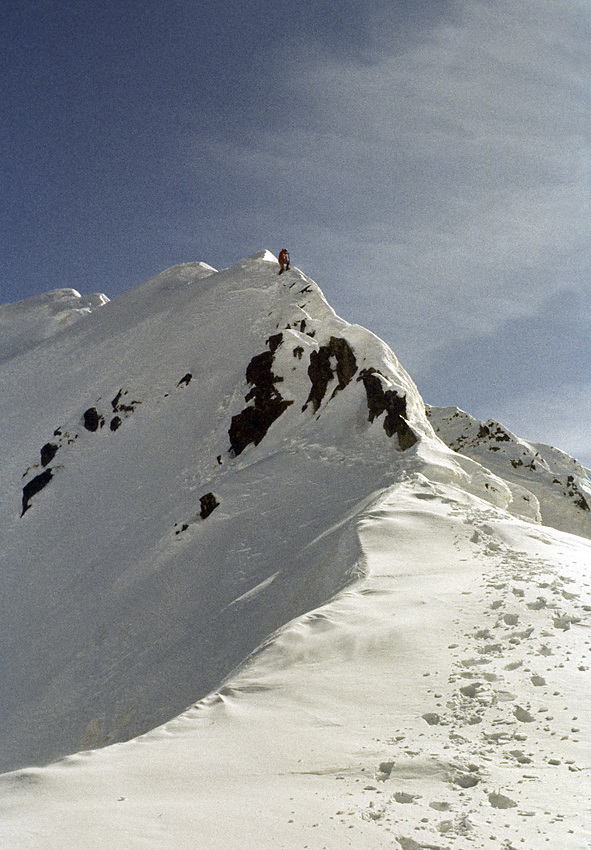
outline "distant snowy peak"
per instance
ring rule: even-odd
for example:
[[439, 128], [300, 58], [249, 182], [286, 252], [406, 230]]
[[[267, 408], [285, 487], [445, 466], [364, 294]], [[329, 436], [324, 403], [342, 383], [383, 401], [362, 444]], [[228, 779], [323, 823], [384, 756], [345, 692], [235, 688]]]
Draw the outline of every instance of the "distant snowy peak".
[[450, 448], [475, 460], [509, 482], [520, 485], [533, 493], [538, 498], [543, 523], [552, 527], [591, 538], [591, 480], [587, 470], [577, 461], [561, 451], [546, 445], [528, 442], [517, 437], [495, 420], [480, 421], [456, 407], [441, 408], [427, 406], [427, 415], [436, 433]]
[[108, 296], [99, 293], [83, 296], [73, 288], [58, 289], [14, 303], [0, 306], [0, 360], [8, 359], [51, 337], [56, 333], [109, 302]]

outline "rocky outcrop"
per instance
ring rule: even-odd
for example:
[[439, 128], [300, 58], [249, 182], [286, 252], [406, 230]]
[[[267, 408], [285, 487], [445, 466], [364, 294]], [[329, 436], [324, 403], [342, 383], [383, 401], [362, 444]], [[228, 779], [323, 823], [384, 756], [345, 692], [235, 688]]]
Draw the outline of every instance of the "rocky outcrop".
[[97, 407], [91, 407], [84, 412], [83, 417], [83, 424], [86, 429], [91, 432], [95, 432], [104, 425], [104, 418], [100, 416], [96, 408]]
[[[33, 463], [23, 474], [24, 479], [33, 471], [42, 467], [44, 471], [36, 475], [24, 486], [22, 494], [22, 516], [31, 506], [31, 498], [44, 489], [54, 476], [54, 471], [48, 466], [62, 448], [75, 442], [85, 431], [94, 434], [102, 430], [109, 416], [109, 430], [114, 433], [122, 426], [123, 422], [133, 414], [142, 401], [132, 397], [128, 401], [129, 391], [121, 387], [110, 403], [111, 411], [106, 404], [101, 405], [100, 400], [86, 409], [78, 420], [74, 429], [70, 430], [60, 426], [53, 433], [53, 439], [45, 443], [40, 450], [40, 462]], [[192, 378], [191, 373], [186, 373], [177, 384], [177, 388], [188, 386]], [[168, 398], [168, 392], [163, 397]]]
[[437, 435], [453, 450], [460, 452], [482, 464], [501, 477], [530, 491], [539, 500], [542, 523], [571, 532], [575, 527], [582, 536], [591, 537], [589, 479], [585, 469], [574, 459], [552, 447], [526, 441], [519, 438], [495, 420], [490, 419], [485, 422], [476, 419], [458, 408], [440, 408], [427, 406], [427, 415]]
[[[121, 388], [115, 397], [111, 402], [112, 409], [114, 413], [122, 412], [127, 413], [133, 413], [137, 406], [141, 404], [141, 402], [134, 399], [128, 402], [122, 400], [128, 395], [128, 391]], [[188, 383], [191, 376], [186, 376], [176, 385], [179, 386], [183, 383]]]
[[[564, 483], [566, 494], [569, 498], [571, 498], [576, 507], [586, 512], [590, 512], [591, 508], [581, 489], [572, 475], [568, 475]], [[559, 479], [555, 479], [555, 483], [561, 484], [562, 483]]]
[[370, 368], [362, 370], [358, 379], [362, 381], [366, 391], [369, 414], [369, 422], [373, 422], [375, 418], [386, 412], [383, 424], [386, 434], [390, 437], [397, 434], [401, 450], [406, 450], [410, 448], [416, 443], [418, 438], [406, 420], [407, 410], [406, 397], [398, 395], [394, 390], [384, 390], [381, 374], [374, 369]]
[[[333, 378], [336, 371], [338, 383], [333, 393], [333, 397], [339, 391], [345, 388], [351, 380], [357, 370], [356, 358], [350, 345], [345, 339], [333, 336], [327, 345], [320, 346], [318, 350], [311, 353], [308, 373], [312, 386], [307, 400], [303, 410], [311, 403], [316, 413], [325, 395], [329, 383]], [[334, 371], [330, 361], [332, 357], [336, 362]]]
[[[237, 457], [250, 444], [259, 445], [271, 426], [293, 402], [282, 397], [276, 386], [285, 379], [273, 372], [276, 351], [283, 342], [282, 332], [267, 339], [268, 350], [252, 358], [246, 370], [246, 379], [252, 388], [245, 397], [245, 401], [252, 403], [232, 418], [229, 434], [232, 453]], [[310, 405], [314, 413], [318, 412], [326, 397], [330, 384], [334, 386], [329, 401], [348, 386], [358, 371], [357, 360], [352, 347], [345, 338], [332, 336], [327, 343], [316, 348], [310, 352], [307, 376], [310, 382], [310, 391], [301, 411], [306, 411]], [[386, 378], [374, 368], [366, 368], [360, 372], [357, 380], [364, 382], [370, 423], [385, 412], [383, 426], [388, 438], [397, 435], [401, 450], [406, 450], [415, 444], [418, 438], [406, 419], [407, 411], [406, 396], [399, 395], [395, 390], [383, 388]], [[298, 361], [303, 358], [304, 348], [299, 344], [293, 348], [293, 355]]]
[[27, 483], [23, 489], [22, 502], [22, 509], [21, 518], [30, 507], [30, 499], [44, 488], [45, 488], [53, 476], [52, 468], [48, 468]]
[[245, 402], [254, 402], [232, 418], [229, 433], [231, 449], [236, 457], [250, 444], [258, 445], [264, 437], [271, 426], [293, 402], [282, 398], [275, 385], [283, 381], [282, 377], [274, 375], [272, 369], [275, 352], [283, 340], [282, 334], [277, 334], [267, 340], [269, 350], [253, 357], [246, 369], [246, 381], [253, 387], [245, 397]]
[[58, 451], [59, 447], [56, 443], [47, 442], [41, 449], [40, 453], [41, 461], [41, 465], [46, 468], [53, 459]]
[[190, 382], [192, 379], [192, 374], [190, 373], [186, 373], [177, 384], [177, 387], [186, 386], [188, 386]]
[[213, 511], [218, 507], [220, 503], [212, 492], [209, 492], [200, 497], [200, 505], [201, 507], [200, 514], [201, 519], [205, 519], [210, 516]]

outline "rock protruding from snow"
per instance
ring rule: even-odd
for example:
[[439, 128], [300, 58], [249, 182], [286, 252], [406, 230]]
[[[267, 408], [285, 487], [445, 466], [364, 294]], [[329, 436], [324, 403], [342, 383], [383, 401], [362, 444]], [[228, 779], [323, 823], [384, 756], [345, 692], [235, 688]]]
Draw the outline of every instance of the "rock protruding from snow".
[[370, 368], [362, 371], [359, 379], [363, 382], [367, 395], [370, 422], [385, 413], [383, 425], [386, 434], [390, 437], [396, 434], [399, 440], [400, 447], [403, 451], [412, 447], [417, 441], [417, 437], [405, 418], [407, 414], [406, 397], [398, 395], [395, 391], [388, 389], [384, 390], [384, 386], [379, 374], [376, 370]]
[[283, 399], [275, 385], [284, 379], [274, 374], [272, 370], [275, 351], [282, 341], [282, 334], [275, 334], [267, 342], [269, 349], [252, 358], [246, 369], [246, 379], [251, 388], [245, 397], [246, 402], [254, 402], [232, 418], [229, 433], [231, 449], [236, 457], [250, 444], [258, 445], [264, 437], [272, 424], [294, 401]]
[[280, 276], [274, 256], [264, 251], [220, 272], [200, 262], [174, 267], [135, 288], [1, 365], [0, 436], [6, 459], [3, 474], [12, 487], [0, 504], [0, 521], [7, 543], [2, 557], [5, 600], [0, 660], [5, 676], [0, 701], [0, 718], [12, 731], [0, 746], [0, 770], [49, 760], [74, 751], [132, 737], [162, 723], [207, 693], [285, 622], [332, 597], [358, 575], [361, 556], [356, 529], [362, 511], [380, 489], [396, 481], [406, 466], [423, 463], [392, 428], [389, 403], [377, 410], [361, 377], [368, 370], [379, 376], [384, 398], [397, 398], [403, 422], [440, 457], [453, 454], [435, 438], [417, 388], [385, 344], [369, 332], [335, 315], [316, 284], [295, 268]]
[[[312, 386], [304, 408], [304, 411], [311, 402], [314, 412], [316, 412], [325, 396], [328, 385], [336, 373], [338, 383], [333, 392], [333, 396], [339, 391], [345, 388], [357, 371], [357, 364], [354, 352], [348, 342], [341, 337], [332, 336], [327, 345], [322, 345], [316, 350], [311, 352], [308, 373]], [[332, 358], [335, 362], [334, 371], [331, 362]]]

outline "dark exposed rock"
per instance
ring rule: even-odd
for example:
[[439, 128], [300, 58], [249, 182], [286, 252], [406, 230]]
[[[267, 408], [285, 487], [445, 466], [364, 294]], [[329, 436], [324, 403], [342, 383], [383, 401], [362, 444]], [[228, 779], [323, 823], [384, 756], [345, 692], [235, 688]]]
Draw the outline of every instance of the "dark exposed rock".
[[373, 422], [375, 418], [386, 412], [383, 427], [389, 437], [397, 434], [401, 450], [405, 450], [413, 446], [417, 441], [416, 435], [406, 421], [406, 396], [400, 396], [393, 390], [385, 390], [378, 374], [373, 369], [364, 369], [357, 380], [362, 380], [366, 391], [369, 414], [369, 421]]
[[336, 372], [338, 383], [333, 395], [347, 386], [357, 369], [356, 358], [350, 345], [344, 338], [331, 337], [328, 345], [320, 346], [318, 350], [311, 353], [308, 373], [312, 386], [304, 408], [311, 402], [315, 413], [317, 411], [326, 393], [326, 389], [334, 374], [331, 364], [331, 357], [336, 358]]
[[351, 380], [357, 369], [356, 359], [352, 349], [348, 342], [343, 338], [331, 337], [329, 345], [329, 352], [335, 356], [337, 361], [336, 370], [339, 383], [338, 384], [337, 390], [343, 389]]
[[581, 509], [581, 510], [589, 512], [591, 509], [583, 494], [572, 475], [568, 475], [566, 485], [567, 483], [567, 489], [566, 494], [574, 500], [575, 505]]
[[123, 389], [121, 388], [115, 397], [111, 402], [112, 408], [113, 408], [113, 412], [117, 412], [119, 408], [119, 403], [123, 393]]
[[128, 405], [121, 402], [122, 397], [127, 395], [129, 391], [120, 390], [111, 402], [114, 413], [121, 412], [134, 412], [137, 405], [141, 404], [141, 402], [137, 400], [132, 400]]
[[301, 359], [304, 352], [304, 350], [302, 346], [298, 346], [293, 349], [293, 356], [297, 358], [297, 359]]
[[99, 414], [95, 407], [91, 407], [84, 412], [83, 417], [83, 424], [86, 429], [91, 432], [96, 432], [104, 423], [104, 419]]
[[[484, 441], [484, 440], [500, 442], [509, 442], [511, 439], [510, 435], [497, 423], [496, 423], [489, 419], [488, 423], [480, 423], [478, 432], [476, 436], [476, 440]], [[493, 451], [496, 450], [493, 446], [489, 448]]]
[[306, 403], [303, 407], [304, 411], [311, 402], [315, 413], [317, 411], [325, 395], [328, 384], [333, 377], [333, 373], [330, 363], [330, 354], [328, 348], [324, 346], [311, 353], [308, 373], [312, 386]]
[[270, 350], [271, 354], [274, 354], [277, 349], [281, 344], [283, 340], [283, 336], [282, 333], [277, 333], [279, 334], [272, 335], [266, 342]]
[[114, 432], [115, 431], [119, 428], [122, 423], [122, 422], [121, 418], [117, 415], [111, 419], [110, 424], [110, 430]]
[[247, 367], [246, 374], [247, 382], [252, 385], [252, 388], [246, 396], [246, 401], [255, 400], [274, 391], [274, 384], [283, 380], [283, 378], [275, 376], [272, 371], [274, 356], [271, 351], [266, 351], [252, 358]]
[[292, 403], [279, 398], [269, 398], [265, 404], [255, 407], [247, 407], [239, 414], [233, 417], [229, 433], [230, 441], [232, 450], [237, 457], [251, 443], [257, 446], [266, 434], [270, 426], [284, 411]]
[[55, 456], [59, 448], [59, 446], [53, 443], [47, 442], [41, 449], [40, 456], [41, 454], [41, 464], [44, 468], [48, 465]]
[[252, 358], [246, 370], [246, 380], [252, 387], [244, 399], [255, 403], [251, 406], [247, 406], [243, 411], [232, 418], [229, 434], [232, 451], [238, 456], [251, 442], [256, 446], [263, 438], [271, 425], [293, 402], [283, 399], [274, 385], [284, 379], [274, 375], [272, 369], [275, 351], [282, 342], [282, 334], [271, 336], [267, 342], [272, 350], [264, 352]]
[[200, 502], [201, 506], [200, 517], [205, 520], [213, 511], [220, 504], [213, 493], [210, 492], [200, 497]]
[[189, 386], [188, 385], [192, 379], [192, 374], [190, 373], [186, 373], [180, 381], [178, 382], [177, 387], [185, 386]]
[[22, 506], [21, 518], [30, 507], [29, 501], [32, 497], [43, 489], [49, 482], [53, 476], [52, 468], [48, 468], [28, 482], [23, 489]]

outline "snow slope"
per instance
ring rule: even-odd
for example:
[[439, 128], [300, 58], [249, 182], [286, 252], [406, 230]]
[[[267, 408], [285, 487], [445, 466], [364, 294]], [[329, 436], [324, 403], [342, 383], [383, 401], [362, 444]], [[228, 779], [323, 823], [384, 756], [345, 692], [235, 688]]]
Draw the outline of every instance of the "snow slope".
[[0, 778], [6, 848], [149, 847], [187, 850], [200, 842], [211, 848], [399, 848], [587, 848], [591, 842], [589, 792], [589, 614], [591, 607], [588, 540], [523, 523], [452, 485], [434, 485], [418, 474], [391, 488], [364, 515], [359, 532], [368, 575], [328, 604], [293, 621], [224, 686], [173, 721], [134, 741], [71, 757], [49, 767], [19, 771]]
[[274, 848], [589, 847], [589, 650], [591, 541], [540, 525], [537, 499], [523, 484], [501, 479], [473, 460], [449, 449], [434, 433], [415, 385], [388, 348], [372, 333], [337, 318], [314, 283], [297, 269], [278, 277], [275, 257], [265, 251], [219, 273], [201, 263], [172, 268], [0, 366], [3, 491], [0, 518], [3, 535], [2, 721], [4, 770], [23, 767], [0, 778], [0, 845], [7, 848], [208, 847]]
[[11, 358], [16, 354], [26, 350], [48, 338], [109, 301], [108, 297], [100, 293], [84, 297], [74, 289], [65, 288], [52, 291], [39, 296], [34, 296], [23, 301], [0, 306], [0, 361]]
[[[359, 556], [349, 528], [368, 499], [395, 478], [400, 432], [408, 445], [431, 431], [415, 386], [378, 338], [337, 318], [316, 286], [297, 270], [279, 278], [273, 256], [264, 252], [220, 273], [201, 263], [173, 268], [3, 364], [1, 422], [5, 487], [0, 516], [4, 532], [4, 629], [1, 648], [5, 681], [0, 717], [12, 730], [1, 746], [3, 769], [49, 760], [80, 749], [132, 737], [169, 719], [212, 688], [270, 633], [290, 619], [327, 599], [353, 579]], [[393, 410], [387, 434], [375, 407], [398, 400], [412, 426]], [[202, 501], [218, 505], [204, 521]], [[372, 412], [364, 380], [372, 383]]]

